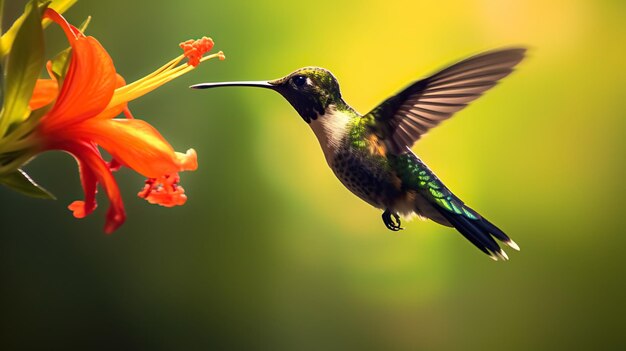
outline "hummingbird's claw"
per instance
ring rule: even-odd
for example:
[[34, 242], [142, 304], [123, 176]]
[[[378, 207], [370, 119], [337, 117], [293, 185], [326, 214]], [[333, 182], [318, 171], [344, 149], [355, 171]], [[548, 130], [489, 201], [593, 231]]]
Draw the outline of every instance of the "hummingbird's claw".
[[[387, 209], [383, 212], [382, 217], [383, 221], [386, 226], [389, 230], [396, 231], [402, 230], [400, 217], [397, 213], [393, 213], [388, 209]], [[393, 215], [393, 220], [392, 218]]]

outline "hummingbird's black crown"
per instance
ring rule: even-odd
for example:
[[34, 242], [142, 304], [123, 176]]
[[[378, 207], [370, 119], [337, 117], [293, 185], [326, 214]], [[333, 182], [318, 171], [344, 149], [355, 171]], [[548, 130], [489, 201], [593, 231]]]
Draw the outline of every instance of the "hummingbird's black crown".
[[287, 76], [268, 82], [275, 87], [275, 90], [285, 97], [298, 112], [305, 121], [309, 123], [325, 113], [328, 106], [341, 101], [341, 95], [339, 85], [337, 80], [331, 72], [323, 68], [317, 67], [307, 67], [296, 70]]

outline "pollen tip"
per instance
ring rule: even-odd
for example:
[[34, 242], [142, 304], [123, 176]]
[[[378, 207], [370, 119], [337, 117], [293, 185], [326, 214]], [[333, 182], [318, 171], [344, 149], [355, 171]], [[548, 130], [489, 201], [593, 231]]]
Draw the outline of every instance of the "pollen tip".
[[180, 43], [179, 46], [183, 51], [184, 56], [188, 58], [188, 62], [191, 66], [195, 67], [199, 64], [201, 59], [204, 54], [212, 49], [214, 45], [213, 39], [205, 36], [200, 39], [195, 40], [191, 39]]
[[172, 175], [167, 175], [157, 178], [153, 178], [148, 180], [143, 190], [137, 194], [140, 197], [152, 204], [157, 204], [166, 207], [171, 207], [184, 205], [186, 203], [187, 199], [184, 188], [178, 185], [179, 177], [177, 174]]

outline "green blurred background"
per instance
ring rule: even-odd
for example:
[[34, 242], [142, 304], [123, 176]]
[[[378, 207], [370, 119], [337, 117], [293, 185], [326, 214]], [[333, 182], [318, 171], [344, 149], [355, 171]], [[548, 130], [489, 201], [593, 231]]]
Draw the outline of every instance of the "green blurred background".
[[[178, 42], [208, 34], [228, 60], [207, 62], [191, 73], [130, 104], [135, 116], [154, 124], [178, 150], [197, 149], [201, 168], [181, 176], [190, 201], [183, 207], [169, 209], [150, 205], [135, 196], [144, 179], [127, 169], [117, 173], [128, 213], [128, 222], [110, 237], [102, 233], [107, 200], [100, 195], [100, 209], [84, 220], [75, 220], [65, 206], [82, 195], [75, 163], [66, 153], [45, 153], [26, 167], [32, 176], [58, 196], [57, 202], [31, 199], [0, 188], [3, 206], [0, 212], [0, 348], [166, 349], [327, 350], [507, 350], [624, 349], [625, 303], [623, 203], [625, 158], [626, 5], [624, 1], [543, 0], [469, 1], [328, 1], [304, 2], [174, 1], [81, 1], [65, 14], [76, 25], [92, 14], [94, 18], [87, 32], [101, 41], [128, 82], [138, 79], [179, 53]], [[316, 139], [304, 122], [278, 94], [253, 88], [189, 91], [188, 85], [204, 81], [270, 79], [307, 65], [325, 66], [339, 78], [345, 100], [364, 113], [404, 85], [450, 63], [481, 51], [509, 45], [529, 45], [530, 56], [511, 77], [419, 142], [413, 149], [459, 196], [510, 234], [523, 248], [508, 263], [492, 262], [454, 231], [429, 222], [413, 221], [400, 233], [389, 232], [381, 222], [380, 213], [345, 190], [326, 165]], [[51, 54], [65, 45], [60, 29], [48, 28]], [[25, 0], [8, 0], [5, 24], [22, 10]]]

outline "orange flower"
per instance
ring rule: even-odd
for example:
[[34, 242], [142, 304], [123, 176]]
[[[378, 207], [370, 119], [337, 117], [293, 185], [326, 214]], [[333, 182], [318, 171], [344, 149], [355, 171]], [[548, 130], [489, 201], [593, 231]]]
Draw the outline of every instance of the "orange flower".
[[[185, 42], [185, 54], [174, 59], [147, 77], [130, 84], [125, 84], [124, 79], [116, 73], [112, 59], [96, 39], [85, 35], [54, 10], [46, 9], [44, 16], [59, 25], [64, 31], [72, 50], [67, 72], [61, 83], [56, 81], [51, 61], [47, 66], [51, 79], [39, 79], [29, 104], [31, 110], [53, 104], [40, 120], [33, 134], [37, 141], [38, 152], [49, 150], [63, 150], [73, 155], [78, 164], [85, 197], [84, 201], [75, 201], [69, 207], [77, 218], [84, 218], [96, 208], [95, 194], [98, 182], [102, 185], [110, 201], [110, 207], [106, 216], [105, 233], [111, 233], [125, 221], [125, 212], [119, 188], [111, 172], [122, 166], [126, 166], [147, 177], [146, 186], [138, 195], [150, 202], [168, 207], [185, 204], [186, 198], [183, 188], [178, 185], [179, 179], [178, 172], [197, 169], [196, 153], [192, 148], [184, 154], [176, 152], [157, 130], [144, 121], [133, 118], [127, 106], [128, 101], [135, 99], [177, 77], [190, 71], [200, 62], [214, 57], [223, 58], [222, 52], [204, 57], [201, 56], [213, 46], [212, 40], [206, 37], [199, 40]], [[98, 146], [112, 155], [113, 159], [108, 163], [102, 158]], [[115, 119], [120, 113], [125, 113], [126, 119]], [[179, 65], [186, 56], [190, 63]]]

